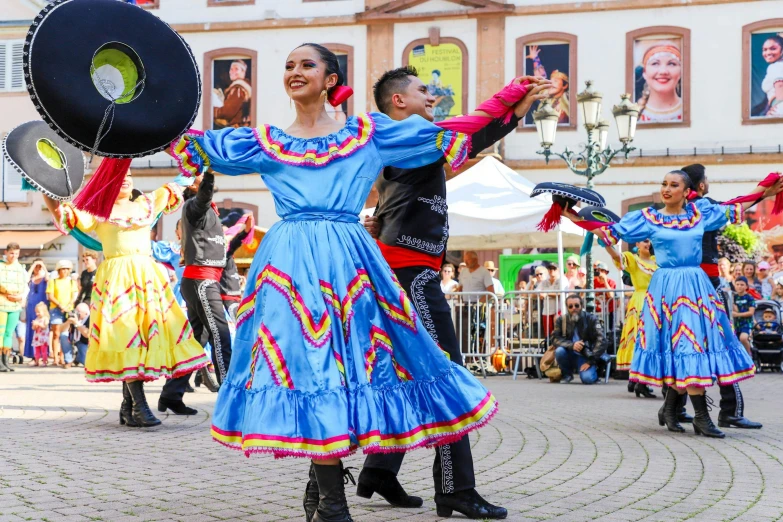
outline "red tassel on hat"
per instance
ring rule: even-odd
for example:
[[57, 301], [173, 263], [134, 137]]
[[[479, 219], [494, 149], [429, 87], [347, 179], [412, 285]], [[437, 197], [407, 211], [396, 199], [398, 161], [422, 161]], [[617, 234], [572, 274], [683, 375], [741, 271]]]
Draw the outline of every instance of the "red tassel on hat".
[[88, 182], [73, 200], [74, 207], [99, 218], [108, 219], [121, 189], [122, 183], [131, 164], [131, 158], [104, 158]]
[[537, 226], [538, 231], [549, 232], [555, 229], [559, 224], [562, 216], [563, 208], [559, 202], [554, 202]]

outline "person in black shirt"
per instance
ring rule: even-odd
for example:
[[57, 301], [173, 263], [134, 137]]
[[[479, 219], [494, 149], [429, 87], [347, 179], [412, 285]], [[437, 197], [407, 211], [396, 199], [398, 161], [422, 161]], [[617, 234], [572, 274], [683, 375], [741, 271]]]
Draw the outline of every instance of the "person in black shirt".
[[[379, 199], [374, 218], [365, 220], [365, 227], [377, 240], [382, 253], [410, 298], [426, 329], [453, 363], [463, 365], [449, 306], [441, 289], [438, 272], [442, 264], [448, 238], [448, 223], [444, 159], [426, 166], [416, 169], [384, 168], [376, 183]], [[454, 510], [474, 519], [501, 519], [507, 517], [507, 509], [487, 503], [476, 491], [473, 462], [469, 441], [466, 436], [456, 442], [436, 448], [433, 475], [435, 484], [437, 512], [439, 516], [450, 516]], [[375, 100], [379, 110], [395, 120], [403, 120], [415, 114], [433, 122], [432, 108], [435, 101], [413, 67], [404, 67], [386, 72], [374, 86]], [[396, 507], [419, 507], [423, 499], [407, 495], [397, 478], [405, 454], [368, 454], [358, 481], [357, 494], [368, 499], [376, 492]], [[514, 106], [514, 114], [508, 124], [497, 118], [472, 136], [471, 158], [514, 130], [536, 100], [544, 98], [551, 83], [535, 78], [521, 78], [531, 80], [533, 85], [524, 98]]]
[[[718, 427], [732, 427], [748, 429], [760, 429], [762, 424], [748, 420], [744, 416], [744, 399], [738, 382], [733, 384], [719, 386], [721, 395]], [[705, 232], [702, 241], [702, 266], [716, 290], [720, 287], [720, 279], [717, 266], [720, 256], [717, 239], [719, 231]], [[680, 169], [688, 175], [699, 197], [705, 197], [709, 190], [709, 185], [706, 175], [706, 168], [700, 164], [692, 164]], [[753, 192], [759, 195], [758, 202], [765, 198], [765, 188], [757, 187]], [[682, 395], [681, 412], [684, 412], [685, 404], [684, 400], [687, 395]], [[718, 295], [723, 299], [726, 306], [725, 295], [722, 291], [718, 291]], [[720, 203], [710, 198], [705, 198], [712, 203]], [[727, 311], [731, 308], [726, 305]]]
[[91, 250], [86, 250], [82, 256], [82, 260], [85, 266], [85, 268], [80, 275], [79, 282], [79, 294], [76, 301], [78, 303], [85, 303], [90, 306], [90, 303], [95, 274], [97, 270], [98, 260], [98, 254]]

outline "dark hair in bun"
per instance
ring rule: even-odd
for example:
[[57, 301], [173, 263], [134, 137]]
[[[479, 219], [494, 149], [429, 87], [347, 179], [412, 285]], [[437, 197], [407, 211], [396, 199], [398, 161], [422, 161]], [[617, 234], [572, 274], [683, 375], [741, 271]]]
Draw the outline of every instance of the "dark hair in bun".
[[343, 72], [341, 71], [337, 57], [334, 53], [322, 45], [314, 43], [305, 43], [296, 48], [307, 46], [312, 48], [318, 52], [321, 59], [326, 64], [326, 76], [333, 74], [337, 74], [337, 81], [335, 85], [326, 92], [331, 95], [333, 90], [337, 87], [345, 84], [345, 78]]

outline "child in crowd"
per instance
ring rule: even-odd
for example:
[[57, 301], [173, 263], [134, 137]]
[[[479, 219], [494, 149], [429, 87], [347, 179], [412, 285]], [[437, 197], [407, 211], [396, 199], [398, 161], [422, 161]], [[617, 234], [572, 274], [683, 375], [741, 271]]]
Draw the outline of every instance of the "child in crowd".
[[48, 365], [49, 343], [49, 322], [50, 318], [48, 308], [45, 302], [40, 302], [35, 307], [36, 318], [32, 320], [33, 335], [32, 344], [34, 350], [35, 366]]
[[749, 285], [748, 279], [744, 276], [739, 276], [734, 283], [735, 291], [733, 309], [735, 331], [740, 341], [751, 355], [750, 334], [753, 328], [753, 317], [755, 310], [756, 302], [755, 298], [748, 293]]
[[754, 327], [754, 334], [782, 334], [781, 326], [777, 319], [775, 312], [770, 309], [766, 309], [762, 315], [762, 322], [757, 323]]
[[[71, 276], [73, 266], [71, 262], [66, 260], [61, 260], [56, 264], [57, 278], [48, 280], [46, 292], [50, 303], [50, 311], [51, 317], [50, 322], [52, 333], [52, 355], [55, 363], [64, 366], [72, 361], [66, 361], [62, 349], [62, 344], [68, 343], [68, 330], [64, 324], [69, 314], [74, 308], [79, 292], [77, 283]], [[70, 347], [69, 343], [66, 349]]]

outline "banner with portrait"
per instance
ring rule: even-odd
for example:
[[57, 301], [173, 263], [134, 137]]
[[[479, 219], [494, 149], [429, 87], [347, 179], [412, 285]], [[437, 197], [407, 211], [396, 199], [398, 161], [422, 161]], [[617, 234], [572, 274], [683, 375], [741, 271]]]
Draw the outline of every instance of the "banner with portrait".
[[640, 106], [641, 110], [638, 121], [638, 125], [653, 124], [676, 124], [683, 123], [685, 119], [685, 108], [688, 101], [684, 82], [687, 56], [684, 52], [684, 38], [680, 35], [651, 35], [633, 39], [632, 45], [633, 55], [632, 80], [634, 102]]
[[745, 81], [750, 81], [750, 118], [783, 118], [783, 28], [779, 31], [767, 31], [751, 34], [750, 39], [749, 59], [750, 63], [750, 78]]
[[[550, 79], [554, 84], [549, 90], [549, 97], [553, 100], [552, 107], [561, 114], [557, 125], [570, 126], [572, 109], [570, 96], [571, 78], [571, 43], [552, 43], [540, 44], [530, 43], [523, 46], [522, 55], [516, 58], [523, 61], [523, 75], [538, 76]], [[540, 102], [536, 101], [526, 115], [522, 126], [536, 128], [533, 119], [533, 112], [538, 109]]]
[[226, 128], [254, 127], [254, 88], [252, 84], [254, 63], [251, 57], [247, 56], [235, 55], [237, 56], [221, 56], [214, 59], [211, 64], [212, 74], [211, 90], [209, 94], [211, 101], [212, 121], [208, 128], [214, 130]]
[[435, 121], [441, 121], [447, 118], [463, 114], [463, 54], [461, 48], [453, 43], [441, 43], [436, 46], [428, 44], [416, 45], [410, 52], [407, 58], [407, 64], [416, 68], [420, 79], [426, 84], [429, 92], [435, 99], [433, 113]]

